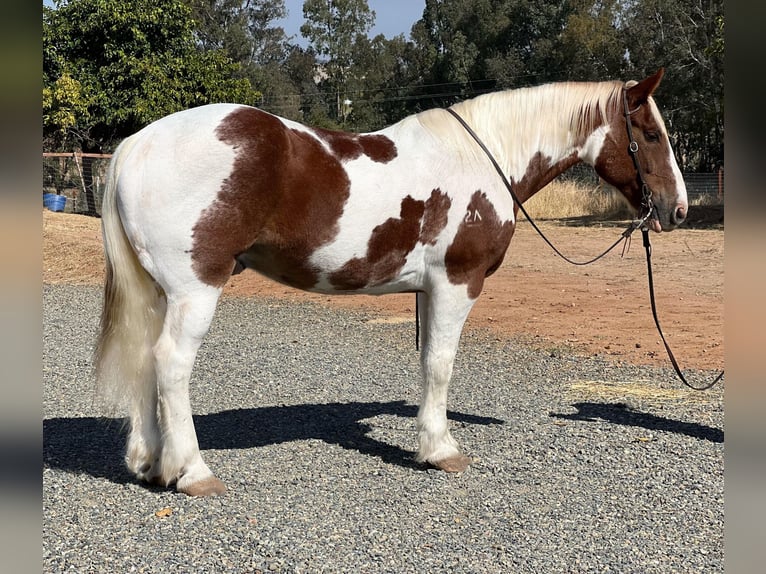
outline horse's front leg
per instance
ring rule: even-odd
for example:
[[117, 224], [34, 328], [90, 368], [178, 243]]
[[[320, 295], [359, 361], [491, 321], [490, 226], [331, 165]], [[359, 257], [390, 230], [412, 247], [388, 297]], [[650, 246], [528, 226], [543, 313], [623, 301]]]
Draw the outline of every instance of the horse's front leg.
[[458, 444], [451, 435], [448, 427], [447, 412], [447, 395], [458, 345], [464, 323], [475, 301], [467, 296], [465, 286], [447, 285], [428, 294], [418, 293], [422, 335], [421, 367], [422, 371], [422, 397], [417, 419], [419, 446], [417, 461], [428, 463], [447, 472], [459, 472], [465, 470], [472, 460], [462, 453]]

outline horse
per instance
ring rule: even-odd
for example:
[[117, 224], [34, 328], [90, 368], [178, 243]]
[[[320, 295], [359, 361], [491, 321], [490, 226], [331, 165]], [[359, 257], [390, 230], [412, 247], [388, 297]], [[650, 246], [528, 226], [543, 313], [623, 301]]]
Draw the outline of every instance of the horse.
[[[374, 133], [353, 133], [312, 127], [245, 105], [220, 103], [191, 108], [163, 117], [123, 140], [111, 158], [102, 207], [102, 230], [106, 267], [100, 327], [94, 353], [94, 368], [100, 392], [109, 404], [123, 407], [129, 426], [124, 462], [139, 481], [171, 487], [190, 496], [218, 495], [227, 490], [200, 456], [189, 397], [189, 383], [197, 352], [207, 333], [225, 283], [231, 275], [248, 268], [290, 287], [327, 294], [361, 294], [416, 293], [421, 331], [420, 359], [422, 394], [416, 420], [417, 462], [450, 472], [463, 472], [471, 462], [448, 430], [447, 393], [463, 326], [487, 279], [501, 265], [514, 233], [518, 206], [491, 164], [495, 161], [522, 203], [571, 166], [585, 161], [638, 212], [651, 192], [651, 207], [644, 224], [655, 232], [672, 230], [685, 219], [689, 203], [661, 113], [652, 97], [664, 73], [662, 69], [640, 81], [558, 82], [489, 93], [445, 107], [422, 111]], [[449, 110], [471, 127], [492, 156], [492, 161]]]

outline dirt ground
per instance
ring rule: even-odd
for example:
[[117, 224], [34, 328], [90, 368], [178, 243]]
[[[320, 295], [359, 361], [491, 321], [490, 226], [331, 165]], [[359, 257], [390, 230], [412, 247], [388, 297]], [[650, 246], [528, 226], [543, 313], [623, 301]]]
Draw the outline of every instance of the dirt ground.
[[[572, 266], [554, 254], [525, 220], [520, 222], [502, 267], [485, 282], [484, 291], [469, 317], [467, 328], [483, 330], [498, 338], [512, 337], [549, 352], [601, 356], [615, 362], [671, 366], [652, 319], [648, 293], [645, 258], [640, 232], [634, 233], [629, 251], [621, 258], [621, 246], [595, 264], [583, 267]], [[723, 208], [704, 213], [691, 209], [690, 228], [659, 234], [652, 233], [654, 279], [660, 323], [682, 369], [722, 369], [724, 365], [723, 318], [724, 251]], [[103, 279], [103, 259], [99, 218], [43, 211], [43, 283], [99, 284]], [[288, 300], [310, 300], [324, 305], [370, 310], [380, 314], [380, 321], [414, 322], [414, 295], [362, 296], [330, 296], [305, 293], [272, 282], [249, 270], [230, 279], [224, 295], [235, 297], [275, 297]], [[573, 259], [588, 259], [613, 243], [624, 229], [624, 223], [596, 223], [580, 220], [539, 223], [540, 227], [563, 252]]]

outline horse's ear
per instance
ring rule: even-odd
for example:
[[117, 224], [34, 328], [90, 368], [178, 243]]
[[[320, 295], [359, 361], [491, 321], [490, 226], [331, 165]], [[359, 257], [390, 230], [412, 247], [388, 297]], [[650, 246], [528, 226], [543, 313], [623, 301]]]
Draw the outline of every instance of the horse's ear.
[[664, 73], [664, 68], [660, 68], [657, 72], [641, 81], [626, 87], [628, 100], [630, 109], [634, 109], [645, 103], [659, 85]]

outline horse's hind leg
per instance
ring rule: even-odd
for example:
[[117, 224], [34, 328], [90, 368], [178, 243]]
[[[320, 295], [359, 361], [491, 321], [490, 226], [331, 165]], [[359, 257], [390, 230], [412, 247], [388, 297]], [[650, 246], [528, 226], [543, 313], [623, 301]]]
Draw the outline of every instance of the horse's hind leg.
[[125, 460], [127, 466], [136, 476], [140, 480], [150, 483], [159, 482], [159, 456], [161, 449], [161, 435], [158, 424], [157, 415], [157, 390], [154, 371], [152, 367], [150, 378], [140, 386], [141, 395], [134, 398], [130, 406], [130, 432], [128, 436]]
[[225, 492], [225, 485], [215, 477], [201, 457], [193, 421], [189, 393], [189, 383], [196, 354], [209, 328], [221, 290], [203, 285], [194, 290], [178, 294], [168, 293], [167, 310], [162, 332], [154, 348], [158, 396], [158, 412], [163, 441], [159, 468], [161, 482], [167, 485], [175, 483], [177, 490], [192, 496], [205, 496]]
[[471, 460], [461, 452], [458, 444], [451, 435], [446, 414], [448, 389], [462, 328], [474, 302], [466, 296], [465, 287], [445, 286], [430, 294], [418, 293], [423, 336], [421, 356], [421, 364], [423, 383], [423, 393], [417, 417], [417, 425], [419, 444], [417, 459], [449, 472], [464, 471]]

